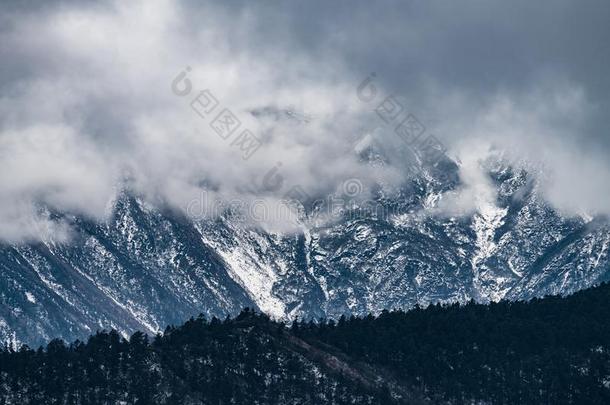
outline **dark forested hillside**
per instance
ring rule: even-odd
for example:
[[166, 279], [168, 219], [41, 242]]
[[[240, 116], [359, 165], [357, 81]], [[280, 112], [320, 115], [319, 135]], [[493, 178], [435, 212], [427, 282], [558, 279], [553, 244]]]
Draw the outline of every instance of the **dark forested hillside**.
[[521, 404], [526, 403], [610, 404], [610, 285], [603, 285], [565, 298], [551, 297], [524, 302], [504, 302], [488, 305], [469, 304], [464, 306], [432, 306], [407, 312], [385, 312], [378, 317], [342, 319], [336, 324], [316, 325], [294, 325], [293, 332], [307, 340], [317, 340], [333, 346], [357, 360], [379, 365], [391, 371], [404, 382], [416, 385], [426, 392], [442, 393], [443, 398], [453, 403], [468, 403], [473, 399], [491, 403]]
[[7, 404], [132, 404], [390, 404], [394, 403], [593, 404], [610, 403], [610, 286], [603, 285], [566, 298], [552, 297], [517, 303], [504, 302], [488, 305], [436, 306], [404, 312], [385, 312], [378, 317], [354, 318], [318, 323], [295, 323], [290, 328], [246, 309], [235, 319], [220, 320], [192, 319], [179, 327], [168, 327], [164, 334], [150, 338], [138, 332], [127, 341], [114, 331], [97, 333], [86, 342], [75, 342], [68, 345], [57, 339], [39, 350], [5, 348], [0, 354], [0, 403]]
[[[51, 341], [46, 348], [35, 351], [24, 347], [15, 352], [6, 349], [0, 356], [0, 403], [15, 404], [237, 404], [388, 404], [401, 402], [392, 399], [384, 381], [378, 381], [373, 371], [365, 365], [355, 366], [327, 351], [310, 345], [290, 333], [284, 325], [270, 321], [267, 316], [244, 310], [237, 318], [221, 321], [215, 318], [208, 322], [202, 317], [190, 320], [178, 328], [168, 327], [164, 333], [149, 340], [147, 335], [137, 332], [127, 341], [116, 332], [99, 332], [84, 343], [78, 341], [67, 346], [60, 340]], [[403, 397], [415, 400], [415, 395], [404, 390]]]

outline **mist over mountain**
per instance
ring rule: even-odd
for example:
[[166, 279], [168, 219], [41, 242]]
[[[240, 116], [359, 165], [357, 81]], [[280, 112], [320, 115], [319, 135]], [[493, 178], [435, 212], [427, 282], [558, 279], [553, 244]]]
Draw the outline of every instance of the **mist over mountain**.
[[[601, 0], [556, 0], [552, 5], [527, 1], [395, 1], [221, 2], [182, 0], [4, 1], [0, 4], [0, 343], [0, 403], [242, 403], [249, 392], [257, 403], [604, 403], [608, 398], [607, 319], [602, 302], [610, 276], [610, 44], [610, 4]], [[579, 337], [569, 322], [592, 329]], [[176, 369], [167, 362], [175, 356], [180, 360]], [[36, 352], [26, 348], [49, 344]]]
[[[73, 234], [68, 242], [49, 235], [39, 242], [24, 244], [3, 244], [0, 255], [2, 295], [6, 303], [1, 316], [0, 331], [3, 340], [37, 345], [52, 338], [81, 339], [98, 329], [112, 327], [126, 337], [138, 329], [153, 334], [196, 313], [220, 317], [237, 314], [244, 307], [256, 308], [277, 320], [336, 318], [345, 315], [379, 314], [383, 309], [406, 309], [430, 303], [529, 299], [550, 294], [566, 294], [610, 280], [610, 225], [606, 217], [566, 216], [553, 209], [541, 195], [537, 173], [507, 165], [497, 154], [491, 154], [484, 164], [490, 194], [471, 189], [459, 178], [459, 165], [446, 157], [431, 164], [423, 160], [412, 179], [396, 189], [379, 184], [372, 199], [349, 193], [349, 187], [322, 201], [287, 200], [284, 212], [269, 207], [268, 214], [283, 212], [292, 215], [292, 229], [281, 232], [254, 225], [246, 205], [225, 207], [215, 218], [186, 214], [161, 201], [154, 205], [126, 187], [112, 206], [110, 219], [104, 223], [48, 209], [44, 213], [51, 222], [67, 224]], [[472, 195], [475, 210], [453, 215], [443, 204], [447, 199], [462, 199]], [[370, 147], [360, 152], [370, 165], [380, 165], [381, 154]]]
[[[468, 163], [459, 177], [470, 180], [472, 188], [486, 187], [472, 172], [490, 147], [506, 152], [506, 158], [517, 164], [525, 160], [545, 170], [539, 188], [551, 205], [569, 215], [607, 215], [610, 198], [608, 186], [608, 77], [598, 69], [607, 64], [607, 24], [597, 24], [610, 14], [605, 4], [592, 1], [589, 7], [565, 0], [551, 8], [522, 2], [514, 6], [467, 1], [459, 6], [389, 2], [391, 7], [357, 4], [273, 6], [235, 2], [230, 5], [156, 0], [131, 2], [105, 1], [98, 3], [53, 0], [43, 6], [11, 1], [3, 3], [0, 55], [4, 62], [0, 74], [0, 239], [11, 242], [38, 240], [45, 231], [70, 237], [70, 230], [46, 220], [38, 205], [101, 221], [108, 218], [126, 176], [135, 190], [150, 202], [160, 199], [182, 210], [205, 190], [220, 199], [253, 202], [262, 198], [277, 202], [294, 186], [300, 186], [310, 197], [322, 198], [340, 188], [346, 179], [359, 178], [367, 191], [379, 180], [398, 187], [410, 176], [405, 168], [414, 163], [394, 129], [409, 113], [431, 134], [437, 137], [453, 157]], [[374, 132], [393, 159], [381, 169], [365, 166], [352, 152], [365, 134]], [[226, 108], [236, 133], [222, 133], [216, 119]], [[279, 165], [282, 187], [264, 184], [265, 175]], [[378, 111], [394, 103], [399, 116], [381, 117]], [[287, 109], [298, 114], [281, 117], [267, 112]], [[254, 154], [245, 142], [255, 137], [258, 146]], [[364, 98], [358, 89], [368, 78], [370, 85]], [[469, 212], [475, 208], [468, 198], [460, 201]], [[569, 18], [570, 34], [560, 29]]]

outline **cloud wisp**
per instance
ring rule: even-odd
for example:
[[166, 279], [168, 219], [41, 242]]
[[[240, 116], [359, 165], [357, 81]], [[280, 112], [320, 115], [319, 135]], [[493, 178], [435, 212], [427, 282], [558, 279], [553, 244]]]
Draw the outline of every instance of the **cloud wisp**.
[[[535, 53], [543, 45], [526, 41], [531, 37], [551, 37], [558, 30], [548, 22], [542, 26], [531, 15], [545, 15], [535, 7], [523, 5], [532, 14], [515, 28], [506, 23], [491, 25], [503, 5], [490, 6], [472, 2], [449, 17], [438, 5], [394, 4], [394, 11], [360, 2], [341, 5], [276, 6], [235, 2], [230, 4], [157, 1], [57, 2], [38, 9], [7, 2], [1, 18], [0, 55], [3, 61], [0, 78], [0, 240], [15, 241], [35, 239], [45, 235], [67, 235], [68, 230], [50, 220], [43, 206], [103, 219], [125, 180], [140, 194], [183, 209], [205, 191], [209, 196], [253, 202], [263, 198], [276, 203], [297, 186], [312, 198], [337, 191], [347, 179], [359, 179], [366, 191], [367, 185], [382, 178], [385, 184], [397, 185], [404, 181], [406, 162], [397, 154], [387, 166], [373, 167], [361, 163], [353, 149], [363, 135], [378, 125], [373, 108], [357, 98], [357, 86], [370, 71], [379, 70], [379, 88], [398, 96], [428, 128], [465, 161], [476, 162], [484, 149], [463, 147], [474, 142], [506, 149], [514, 161], [542, 160], [550, 175], [542, 187], [552, 203], [567, 211], [609, 212], [607, 129], [603, 125], [604, 109], [610, 104], [601, 89], [608, 84], [595, 69], [574, 63], [570, 56], [587, 58], [595, 52], [576, 53], [577, 46], [567, 39], [561, 50]], [[214, 130], [213, 120], [222, 109], [228, 109], [240, 123], [240, 130], [226, 136]], [[513, 76], [502, 63], [508, 56], [492, 53], [482, 62], [475, 48], [490, 51], [497, 47], [532, 60], [533, 66], [519, 59]], [[206, 90], [220, 105], [209, 117], [196, 112], [191, 102]], [[242, 141], [243, 128], [256, 137], [259, 147], [245, 158]], [[392, 131], [381, 132], [381, 141], [392, 154], [400, 141]], [[465, 168], [462, 176], [476, 191], [486, 180]], [[563, 1], [548, 17], [560, 20], [576, 6]], [[181, 86], [187, 80], [191, 88], [182, 95], [172, 85], [180, 75]], [[598, 32], [583, 28], [583, 37], [593, 42]], [[482, 32], [493, 32], [496, 43], [491, 45]], [[455, 44], [455, 37], [472, 43]], [[269, 172], [280, 175], [270, 183]], [[449, 57], [454, 70], [446, 68]]]

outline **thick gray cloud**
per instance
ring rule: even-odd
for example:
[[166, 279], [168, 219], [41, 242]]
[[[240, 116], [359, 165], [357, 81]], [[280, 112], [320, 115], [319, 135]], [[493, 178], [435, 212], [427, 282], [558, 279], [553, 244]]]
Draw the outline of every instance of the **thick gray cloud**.
[[[610, 212], [609, 167], [610, 80], [603, 68], [610, 65], [610, 5], [601, 1], [559, 1], [551, 3], [466, 1], [462, 2], [253, 2], [208, 3], [155, 0], [128, 2], [2, 2], [0, 28], [0, 238], [12, 240], [35, 237], [52, 226], [36, 206], [39, 202], [103, 219], [121, 181], [128, 175], [142, 192], [154, 198], [161, 197], [181, 208], [200, 195], [202, 184], [214, 184], [214, 190], [227, 197], [278, 199], [291, 185], [299, 185], [313, 195], [334, 190], [347, 178], [357, 177], [365, 181], [382, 178], [389, 184], [401, 182], [401, 164], [374, 171], [359, 164], [352, 149], [363, 133], [379, 124], [371, 106], [356, 99], [355, 86], [373, 70], [380, 94], [396, 94], [462, 161], [474, 165], [492, 147], [504, 149], [516, 160], [540, 161], [551, 180], [542, 185], [553, 204], [572, 212]], [[218, 137], [188, 104], [202, 89], [208, 89], [264, 142], [260, 150], [246, 162], [233, 144]], [[289, 108], [308, 114], [312, 121], [303, 125], [287, 120], [257, 119], [249, 112], [266, 107]], [[193, 89], [191, 95], [180, 98], [170, 91], [170, 83], [188, 65]], [[263, 176], [280, 161], [285, 188], [271, 192], [263, 186]], [[465, 164], [463, 178], [479, 179]], [[397, 142], [390, 132], [384, 142]]]

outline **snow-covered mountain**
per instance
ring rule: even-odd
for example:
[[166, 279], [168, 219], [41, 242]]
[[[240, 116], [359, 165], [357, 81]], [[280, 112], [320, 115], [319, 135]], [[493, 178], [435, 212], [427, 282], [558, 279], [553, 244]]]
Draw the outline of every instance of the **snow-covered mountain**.
[[[329, 221], [302, 221], [299, 232], [274, 233], [233, 220], [230, 215], [204, 220], [193, 220], [162, 204], [152, 204], [125, 190], [113, 204], [111, 219], [103, 224], [78, 216], [49, 212], [49, 219], [66, 221], [74, 233], [69, 242], [59, 242], [48, 236], [38, 243], [0, 245], [0, 340], [38, 344], [53, 337], [82, 338], [98, 329], [115, 328], [125, 335], [137, 329], [153, 333], [198, 313], [223, 317], [247, 306], [257, 308], [278, 319], [337, 317], [341, 315], [377, 313], [384, 309], [405, 308], [436, 302], [477, 300], [524, 299], [551, 294], [566, 294], [610, 279], [610, 226], [606, 218], [564, 217], [543, 200], [535, 175], [524, 169], [516, 169], [498, 159], [485, 163], [486, 174], [498, 197], [479, 203], [475, 212], [465, 215], [438, 215], [438, 204], [448, 193], [461, 187], [458, 164], [447, 158], [435, 165], [424, 165], [405, 185], [391, 194], [381, 188], [375, 193], [374, 208], [356, 204]], [[309, 207], [306, 216], [312, 216], [320, 207]]]

